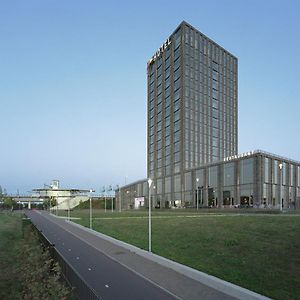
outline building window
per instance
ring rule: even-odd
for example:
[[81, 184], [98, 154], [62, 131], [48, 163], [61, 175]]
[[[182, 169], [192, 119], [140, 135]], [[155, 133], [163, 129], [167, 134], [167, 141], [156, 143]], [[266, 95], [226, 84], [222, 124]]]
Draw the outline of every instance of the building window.
[[287, 185], [287, 175], [286, 177], [287, 169], [287, 165], [284, 161], [282, 164], [281, 177], [282, 175], [282, 183], [283, 185]]
[[252, 158], [247, 159], [241, 160], [240, 165], [240, 184], [244, 184], [253, 183], [254, 171], [254, 159]]
[[170, 193], [171, 191], [171, 177], [166, 177], [165, 180], [165, 193]]
[[266, 157], [264, 159], [264, 182], [269, 183], [270, 181], [270, 159]]
[[176, 32], [175, 35], [175, 44], [174, 48], [176, 49], [181, 43], [181, 30], [180, 30]]
[[246, 186], [242, 186], [242, 188], [240, 190], [240, 202], [241, 206], [247, 206], [245, 207], [253, 206], [253, 187], [252, 185], [244, 185]]
[[180, 163], [176, 163], [175, 165], [174, 163], [174, 173], [179, 173], [181, 168], [180, 167]]
[[185, 174], [185, 191], [191, 191], [192, 189], [192, 173], [190, 172], [186, 173]]
[[278, 176], [279, 166], [279, 162], [276, 160], [274, 160], [273, 163], [272, 176], [272, 180], [273, 184], [278, 184]]
[[218, 185], [218, 166], [212, 166], [214, 167], [210, 167], [208, 168], [209, 180], [209, 186], [212, 187], [217, 187]]
[[294, 186], [294, 165], [290, 165], [290, 186]]
[[162, 194], [162, 179], [158, 179], [157, 182], [157, 194]]
[[235, 164], [236, 163], [232, 162], [224, 165], [224, 186], [231, 186], [235, 184], [234, 176]]
[[181, 190], [181, 175], [177, 175], [175, 176], [174, 177], [174, 191], [176, 192], [180, 192]]
[[195, 179], [197, 183], [197, 177], [198, 179], [198, 186], [204, 186], [204, 181], [205, 183], [204, 176], [204, 169], [198, 169], [197, 171], [196, 169], [195, 175]]

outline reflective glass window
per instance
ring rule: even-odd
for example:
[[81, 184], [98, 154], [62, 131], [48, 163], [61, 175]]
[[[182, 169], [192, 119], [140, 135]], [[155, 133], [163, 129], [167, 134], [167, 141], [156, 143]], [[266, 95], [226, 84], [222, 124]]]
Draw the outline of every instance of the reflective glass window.
[[228, 163], [224, 165], [224, 186], [230, 186], [235, 184], [234, 176], [235, 164], [233, 161], [232, 163]]
[[212, 187], [217, 187], [218, 185], [218, 166], [212, 166], [214, 167], [210, 167], [208, 168], [209, 182], [209, 186]]
[[181, 175], [177, 175], [175, 176], [174, 177], [174, 191], [176, 192], [180, 192], [181, 190]]
[[294, 186], [294, 165], [290, 165], [290, 186]]
[[165, 180], [165, 193], [170, 193], [171, 191], [171, 177], [166, 177]]
[[278, 176], [279, 166], [279, 162], [276, 160], [273, 161], [272, 176], [272, 181], [274, 184], [278, 184]]
[[248, 158], [250, 159], [245, 159], [240, 161], [240, 184], [254, 183], [253, 182], [254, 172], [254, 159], [252, 158]]
[[[197, 171], [196, 169], [195, 176], [196, 183], [199, 187], [204, 186], [204, 181], [205, 183], [204, 176], [204, 169], [198, 169]], [[198, 178], [198, 182], [197, 180]]]
[[270, 181], [270, 159], [265, 157], [264, 160], [264, 181], [267, 183], [271, 182]]
[[185, 191], [189, 191], [192, 190], [192, 173], [190, 172], [186, 173], [185, 174]]
[[162, 192], [162, 179], [158, 179], [157, 182], [157, 194], [161, 194]]
[[282, 178], [282, 184], [285, 185], [287, 184], [287, 178], [286, 174], [287, 170], [287, 165], [284, 161], [282, 164], [281, 174]]

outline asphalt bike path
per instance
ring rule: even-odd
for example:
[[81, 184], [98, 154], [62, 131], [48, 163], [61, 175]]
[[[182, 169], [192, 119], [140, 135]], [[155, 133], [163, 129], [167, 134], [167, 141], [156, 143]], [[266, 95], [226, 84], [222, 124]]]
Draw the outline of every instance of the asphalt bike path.
[[227, 300], [235, 298], [212, 288], [148, 259], [98, 236], [96, 232], [85, 230], [63, 219], [50, 215], [46, 212], [33, 210], [25, 213], [37, 227], [63, 256], [66, 261], [79, 273], [94, 290], [100, 299], [110, 299], [114, 300], [123, 299], [143, 299], [148, 300], [163, 299], [177, 299], [194, 300], [198, 299], [211, 300]]

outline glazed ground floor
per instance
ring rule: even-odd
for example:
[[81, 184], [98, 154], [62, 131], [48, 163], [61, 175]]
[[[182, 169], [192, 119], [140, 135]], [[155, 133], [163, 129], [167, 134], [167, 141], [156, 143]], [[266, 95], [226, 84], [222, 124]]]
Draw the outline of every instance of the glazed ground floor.
[[300, 163], [268, 153], [261, 151], [253, 151], [243, 154], [227, 158], [222, 161], [207, 164], [166, 177], [154, 178], [149, 191], [148, 179], [141, 180], [126, 186], [122, 187], [116, 195], [116, 204], [124, 209], [136, 208], [147, 206], [150, 194], [152, 206], [158, 208], [187, 207], [247, 207], [285, 209], [289, 209], [300, 208]]

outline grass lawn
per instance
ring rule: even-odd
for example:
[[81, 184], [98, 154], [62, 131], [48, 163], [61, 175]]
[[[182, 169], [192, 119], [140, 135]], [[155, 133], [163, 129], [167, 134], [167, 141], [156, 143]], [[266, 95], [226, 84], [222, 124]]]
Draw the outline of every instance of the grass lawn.
[[23, 214], [19, 212], [14, 213], [8, 212], [0, 212], [0, 299], [6, 300], [27, 299], [73, 299], [71, 291], [60, 279], [60, 270], [57, 265], [51, 260], [49, 252], [43, 249], [37, 235], [32, 229], [30, 221], [22, 223]]
[[21, 229], [21, 216], [16, 214], [16, 215], [9, 213], [0, 213], [0, 299], [21, 299], [21, 285], [18, 279], [19, 277], [17, 272], [18, 268], [17, 262], [18, 252], [21, 247], [22, 230]]
[[[234, 212], [223, 214], [216, 210], [214, 214], [200, 213], [184, 210], [170, 210], [172, 211], [153, 212], [152, 229], [153, 252], [160, 255], [260, 293], [275, 299], [300, 299], [300, 214], [287, 214], [277, 215], [247, 214], [241, 215]], [[108, 213], [98, 210], [93, 213], [93, 228], [101, 232], [144, 249], [148, 248], [148, 220], [146, 211], [134, 211], [118, 213]], [[71, 212], [71, 217], [83, 217], [79, 220], [73, 220], [87, 227], [89, 223], [89, 210], [75, 210]]]

